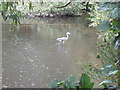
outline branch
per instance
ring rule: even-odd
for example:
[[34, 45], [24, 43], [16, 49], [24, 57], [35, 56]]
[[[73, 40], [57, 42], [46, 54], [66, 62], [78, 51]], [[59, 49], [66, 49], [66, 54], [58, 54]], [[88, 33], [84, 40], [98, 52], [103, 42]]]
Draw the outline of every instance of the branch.
[[71, 3], [71, 0], [67, 3], [67, 4], [63, 6], [57, 7], [53, 6], [56, 8], [63, 8], [67, 6]]
[[88, 5], [89, 5], [90, 0], [88, 0], [87, 4], [86, 5], [86, 11], [89, 11]]
[[72, 1], [76, 1], [74, 0], [70, 0], [68, 3], [62, 6], [55, 7], [55, 6], [53, 7], [58, 8], [63, 8], [69, 5], [69, 3], [70, 5]]

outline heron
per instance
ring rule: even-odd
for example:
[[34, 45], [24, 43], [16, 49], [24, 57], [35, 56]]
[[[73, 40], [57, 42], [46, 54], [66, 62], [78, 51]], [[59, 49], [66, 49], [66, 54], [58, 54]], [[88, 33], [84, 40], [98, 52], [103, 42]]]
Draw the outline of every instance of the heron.
[[60, 42], [63, 42], [64, 43], [67, 39], [68, 41], [69, 35], [72, 33], [68, 32], [66, 34], [67, 37], [63, 37], [59, 38], [56, 39]]

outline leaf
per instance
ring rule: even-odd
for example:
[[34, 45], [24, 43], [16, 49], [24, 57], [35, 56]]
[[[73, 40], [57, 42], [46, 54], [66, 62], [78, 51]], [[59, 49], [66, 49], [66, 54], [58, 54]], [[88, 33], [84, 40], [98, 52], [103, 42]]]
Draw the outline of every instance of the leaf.
[[120, 21], [116, 21], [118, 20], [114, 21], [113, 21], [112, 25], [115, 25], [120, 27]]
[[70, 84], [69, 82], [69, 78], [66, 78], [65, 80], [64, 87], [68, 88]]
[[78, 64], [80, 64], [82, 62], [79, 60], [74, 61]]
[[65, 82], [63, 86], [65, 88], [69, 88], [68, 82], [69, 78], [67, 78], [66, 77]]
[[76, 88], [74, 87], [79, 85], [79, 81], [78, 81], [71, 83], [70, 88]]
[[88, 69], [91, 71], [92, 71], [93, 68]]
[[4, 16], [4, 10], [2, 8], [2, 16]]
[[86, 88], [93, 88], [94, 84], [94, 82], [91, 82], [91, 84], [90, 82]]
[[100, 54], [99, 56], [98, 54], [96, 58], [100, 58]]
[[60, 86], [64, 84], [64, 81], [60, 81], [62, 82], [58, 82], [57, 85]]
[[29, 10], [32, 10], [32, 2], [29, 2]]
[[69, 79], [71, 81], [69, 82], [74, 82], [76, 78], [76, 77], [72, 75]]
[[50, 84], [50, 88], [56, 88], [57, 87], [57, 83], [53, 81], [51, 81]]
[[100, 21], [100, 23], [97, 27], [98, 30], [102, 30], [104, 32], [110, 29], [110, 26], [108, 22], [106, 21]]
[[119, 59], [115, 64], [116, 66], [119, 62]]
[[88, 20], [91, 20], [93, 18], [91, 17], [88, 17], [84, 19]]
[[79, 82], [74, 80], [76, 79], [76, 77], [72, 75], [71, 76], [70, 78], [66, 78], [63, 86], [65, 88], [75, 88], [75, 86], [79, 85]]
[[80, 84], [81, 88], [93, 88], [94, 83], [92, 82], [90, 82], [90, 77], [87, 75], [89, 74], [83, 73], [80, 79]]
[[112, 65], [108, 65], [104, 67], [110, 67], [108, 68], [112, 67]]
[[18, 26], [22, 25], [20, 24], [20, 20], [18, 20]]
[[111, 17], [114, 19], [118, 17], [120, 13], [118, 6], [117, 8], [113, 8], [115, 9], [111, 11]]
[[106, 81], [102, 81], [99, 85], [107, 85], [113, 82], [110, 80], [104, 80]]
[[30, 62], [34, 62], [34, 60], [30, 60]]
[[22, 2], [22, 5], [24, 5], [24, 2]]
[[110, 9], [114, 9], [112, 8], [118, 7], [116, 3], [115, 4], [107, 3], [107, 5], [106, 6]]
[[119, 13], [117, 12], [113, 14], [110, 16], [114, 19], [118, 17], [119, 15]]
[[17, 34], [15, 34], [15, 37], [17, 41], [20, 41], [20, 36]]
[[57, 83], [62, 81], [58, 78], [57, 77], [55, 81], [57, 82]]
[[115, 71], [110, 71], [108, 76], [113, 75], [114, 75], [119, 71], [117, 70], [113, 70]]

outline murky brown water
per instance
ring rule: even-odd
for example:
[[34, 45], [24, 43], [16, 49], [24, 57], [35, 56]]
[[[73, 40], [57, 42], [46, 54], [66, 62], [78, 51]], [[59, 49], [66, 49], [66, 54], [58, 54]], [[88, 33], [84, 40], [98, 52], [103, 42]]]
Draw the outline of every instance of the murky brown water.
[[[48, 87], [49, 82], [55, 78], [59, 78], [63, 80], [66, 77], [70, 76], [71, 74], [77, 76], [77, 80], [83, 71], [81, 68], [85, 63], [89, 62], [94, 63], [98, 63], [98, 60], [96, 60], [96, 44], [95, 44], [97, 40], [96, 30], [92, 28], [88, 28], [87, 25], [87, 21], [82, 17], [80, 18], [67, 18], [61, 19], [63, 18], [49, 19], [35, 20], [29, 19], [27, 22], [31, 23], [33, 25], [21, 25], [21, 27], [20, 28], [16, 28], [16, 31], [10, 31], [10, 25], [6, 24], [2, 24], [2, 36], [3, 34], [2, 43], [2, 59], [3, 83], [3, 87], [9, 87], [16, 88], [14, 87], [21, 88], [21, 87], [28, 88], [41, 88]], [[70, 32], [71, 34], [69, 40], [64, 43], [65, 44], [61, 44], [55, 45], [59, 42], [56, 39], [59, 37], [66, 36], [66, 32]], [[80, 59], [80, 63], [78, 65], [75, 61]]]

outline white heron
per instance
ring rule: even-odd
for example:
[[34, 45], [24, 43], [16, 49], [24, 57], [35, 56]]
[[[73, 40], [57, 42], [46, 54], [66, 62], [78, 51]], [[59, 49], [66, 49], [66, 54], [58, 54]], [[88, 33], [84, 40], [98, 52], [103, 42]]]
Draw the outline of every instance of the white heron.
[[67, 37], [63, 37], [59, 38], [56, 39], [60, 42], [63, 42], [64, 43], [67, 39], [68, 41], [69, 35], [72, 33], [68, 32], [66, 34]]

